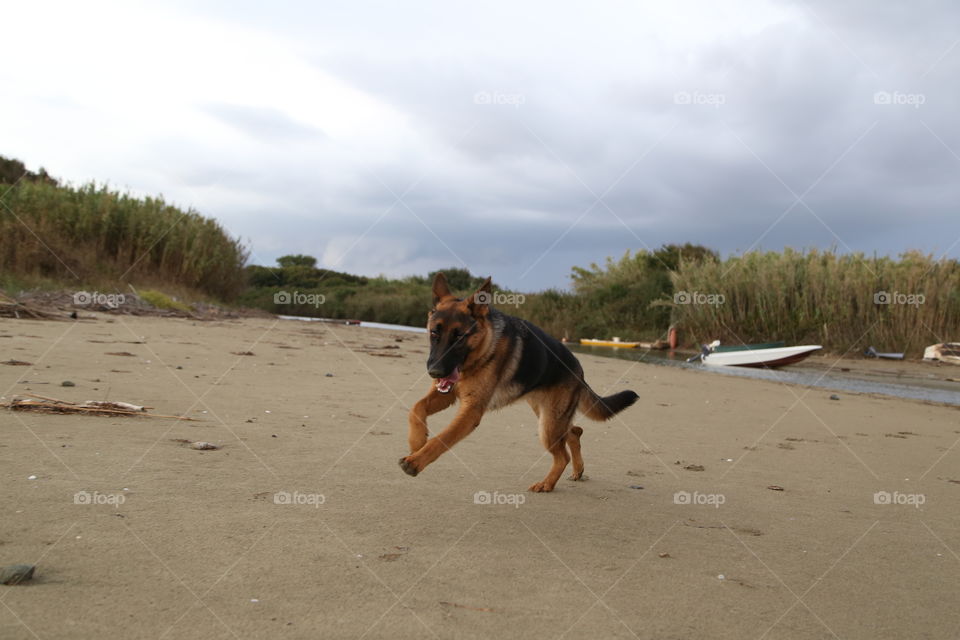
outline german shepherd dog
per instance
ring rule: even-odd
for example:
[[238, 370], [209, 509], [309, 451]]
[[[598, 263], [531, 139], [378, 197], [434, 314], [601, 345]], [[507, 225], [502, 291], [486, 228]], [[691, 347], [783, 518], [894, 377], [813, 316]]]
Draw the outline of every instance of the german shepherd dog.
[[[639, 396], [629, 389], [606, 397], [599, 397], [586, 383], [580, 363], [564, 345], [528, 321], [501, 313], [490, 306], [491, 286], [490, 278], [470, 297], [460, 300], [451, 294], [445, 276], [438, 272], [433, 283], [433, 308], [429, 313], [427, 326], [430, 342], [427, 370], [433, 381], [429, 392], [410, 410], [408, 442], [411, 454], [399, 460], [399, 465], [408, 474], [414, 477], [478, 426], [485, 412], [498, 409], [524, 398], [538, 417], [540, 442], [553, 455], [553, 464], [545, 478], [529, 487], [532, 492], [551, 492], [572, 457], [573, 463], [572, 480], [582, 480], [584, 469], [580, 441], [583, 429], [572, 424], [577, 409], [593, 420], [606, 420], [634, 403]], [[452, 422], [434, 437], [428, 439], [426, 417], [452, 406], [459, 399], [460, 406]]]

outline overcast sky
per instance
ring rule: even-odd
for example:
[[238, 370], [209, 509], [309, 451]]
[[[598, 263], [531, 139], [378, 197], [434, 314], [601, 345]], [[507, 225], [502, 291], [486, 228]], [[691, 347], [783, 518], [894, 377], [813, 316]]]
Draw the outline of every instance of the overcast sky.
[[570, 269], [636, 249], [691, 241], [731, 254], [751, 249], [826, 248], [893, 255], [910, 248], [960, 257], [960, 6], [950, 2], [582, 2], [184, 2], [23, 2], [4, 5], [0, 76], [0, 152], [75, 183], [94, 180], [139, 194], [161, 194], [174, 203], [214, 217], [252, 247], [252, 263], [268, 264], [288, 253], [314, 254], [323, 266], [360, 274], [402, 276], [457, 264], [521, 291], [568, 285]]

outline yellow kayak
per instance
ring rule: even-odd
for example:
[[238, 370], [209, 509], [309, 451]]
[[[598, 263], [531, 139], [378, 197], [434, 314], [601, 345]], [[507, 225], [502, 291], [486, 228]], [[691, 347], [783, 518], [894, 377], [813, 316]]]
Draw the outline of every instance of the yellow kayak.
[[635, 348], [642, 343], [638, 342], [628, 342], [617, 340], [581, 339], [579, 344], [587, 346], [598, 346], [622, 348]]

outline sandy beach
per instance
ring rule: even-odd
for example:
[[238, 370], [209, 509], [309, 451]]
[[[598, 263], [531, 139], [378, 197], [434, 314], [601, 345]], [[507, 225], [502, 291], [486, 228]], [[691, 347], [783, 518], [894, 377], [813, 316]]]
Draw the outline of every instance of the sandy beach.
[[[960, 445], [958, 408], [908, 400], [815, 389], [580, 355], [588, 382], [601, 394], [631, 388], [641, 396], [637, 404], [606, 424], [580, 418], [587, 481], [562, 481], [551, 495], [525, 492], [550, 467], [525, 402], [486, 416], [478, 430], [414, 479], [396, 464], [406, 452], [406, 411], [426, 390], [426, 335], [265, 318], [214, 322], [98, 314], [77, 322], [0, 320], [0, 361], [29, 361], [29, 366], [0, 365], [3, 402], [25, 392], [74, 401], [115, 400], [150, 406], [150, 413], [189, 416], [195, 421], [0, 412], [0, 565], [37, 564], [35, 578], [22, 586], [0, 586], [0, 638], [167, 638], [955, 638], [960, 632]], [[453, 416], [450, 409], [431, 420], [432, 433]], [[215, 442], [220, 450], [194, 451], [192, 441]]]

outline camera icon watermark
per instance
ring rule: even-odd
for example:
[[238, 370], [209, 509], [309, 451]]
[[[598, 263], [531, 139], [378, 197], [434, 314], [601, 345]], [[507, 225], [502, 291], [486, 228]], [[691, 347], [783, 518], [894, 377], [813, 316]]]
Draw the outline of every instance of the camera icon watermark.
[[712, 506], [717, 509], [726, 502], [725, 494], [719, 494], [701, 493], [698, 491], [691, 492], [683, 491], [677, 491], [673, 497], [673, 503], [680, 505], [701, 505]]
[[883, 91], [874, 92], [873, 99], [874, 104], [879, 105], [901, 105], [912, 106], [916, 109], [925, 104], [926, 100], [925, 94], [919, 93], [907, 93], [894, 90], [893, 92]]
[[484, 305], [511, 306], [518, 307], [525, 303], [526, 295], [517, 293], [507, 293], [498, 291], [490, 292], [481, 291], [474, 294], [473, 299], [474, 304]]
[[126, 500], [126, 496], [121, 493], [101, 493], [96, 491], [90, 492], [83, 490], [73, 494], [73, 503], [77, 505], [105, 505], [118, 506], [124, 504]]
[[274, 504], [281, 505], [313, 506], [318, 509], [320, 505], [324, 505], [326, 500], [324, 494], [316, 493], [302, 493], [298, 491], [289, 492], [287, 491], [280, 491], [274, 494], [273, 499]]
[[725, 295], [718, 293], [704, 293], [696, 291], [692, 292], [682, 290], [674, 293], [674, 304], [681, 305], [704, 305], [719, 306], [725, 303]]
[[673, 100], [674, 104], [681, 105], [703, 105], [718, 108], [726, 103], [726, 98], [724, 94], [720, 93], [705, 93], [697, 91], [692, 92], [684, 91], [680, 91], [674, 94]]
[[283, 290], [274, 293], [274, 304], [279, 305], [296, 305], [300, 306], [307, 305], [311, 305], [316, 308], [325, 303], [325, 295], [317, 293], [305, 293], [297, 291], [290, 292]]
[[925, 494], [917, 494], [901, 493], [897, 491], [891, 492], [883, 491], [879, 491], [873, 494], [873, 498], [874, 504], [881, 505], [907, 505], [919, 509], [921, 505], [925, 504], [926, 500]]
[[491, 105], [512, 106], [517, 109], [526, 102], [524, 94], [516, 93], [505, 93], [497, 91], [492, 91], [481, 90], [474, 94], [473, 103], [480, 105]]
[[474, 504], [481, 505], [511, 505], [518, 509], [526, 501], [526, 497], [523, 493], [509, 494], [505, 494], [497, 492], [478, 491], [474, 494], [473, 499]]
[[895, 291], [891, 293], [886, 291], [879, 291], [874, 293], [873, 299], [874, 305], [890, 305], [894, 304], [903, 305], [907, 305], [917, 307], [925, 303], [925, 294], [908, 294]]
[[117, 308], [125, 303], [126, 299], [125, 295], [121, 293], [115, 294], [106, 294], [95, 291], [94, 292], [82, 291], [78, 291], [73, 293], [72, 297], [74, 306], [90, 306], [94, 305], [101, 306], [105, 306], [109, 308]]

